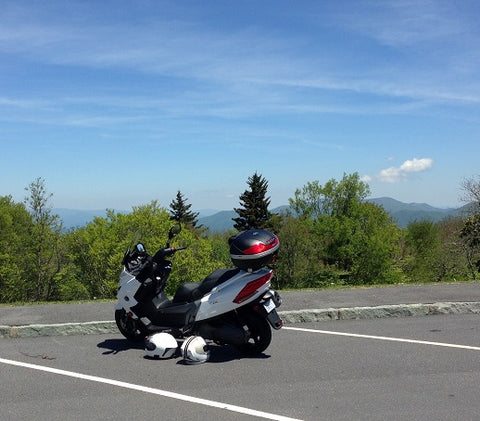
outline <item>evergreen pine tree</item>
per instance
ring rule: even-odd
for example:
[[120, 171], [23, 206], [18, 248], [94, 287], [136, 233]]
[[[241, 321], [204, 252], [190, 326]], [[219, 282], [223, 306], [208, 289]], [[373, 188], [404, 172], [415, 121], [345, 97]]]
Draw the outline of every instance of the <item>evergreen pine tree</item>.
[[178, 222], [190, 227], [195, 228], [198, 222], [197, 219], [199, 213], [194, 212], [190, 211], [191, 204], [187, 204], [187, 200], [179, 190], [177, 193], [176, 197], [170, 204], [170, 212], [171, 214], [170, 219]]
[[235, 223], [233, 227], [240, 231], [258, 228], [270, 228], [271, 224], [272, 214], [268, 211], [268, 207], [270, 204], [270, 197], [266, 198], [268, 183], [265, 178], [255, 172], [253, 176], [249, 177], [247, 183], [251, 189], [246, 191], [239, 197], [241, 208], [234, 208], [234, 211], [240, 216], [232, 219]]

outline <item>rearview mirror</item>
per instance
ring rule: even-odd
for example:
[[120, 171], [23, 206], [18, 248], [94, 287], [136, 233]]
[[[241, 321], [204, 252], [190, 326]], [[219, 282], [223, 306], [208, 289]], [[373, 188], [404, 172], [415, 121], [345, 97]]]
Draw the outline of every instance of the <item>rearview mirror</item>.
[[172, 226], [169, 231], [169, 234], [168, 237], [170, 241], [172, 239], [181, 232], [181, 225], [179, 224]]

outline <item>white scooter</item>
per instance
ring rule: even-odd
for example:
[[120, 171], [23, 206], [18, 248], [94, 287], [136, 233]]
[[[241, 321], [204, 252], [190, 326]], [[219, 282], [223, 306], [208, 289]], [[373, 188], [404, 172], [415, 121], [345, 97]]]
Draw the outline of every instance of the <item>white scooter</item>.
[[265, 267], [274, 261], [279, 247], [279, 240], [275, 235], [265, 230], [251, 230], [242, 232], [229, 240], [232, 261], [236, 267], [229, 269], [218, 269], [198, 283], [185, 283], [178, 288], [172, 300], [163, 292], [173, 264], [166, 258], [187, 247], [172, 248], [169, 243], [181, 231], [178, 225], [170, 229], [166, 247], [161, 249], [152, 256], [147, 253], [143, 244], [139, 243], [127, 250], [123, 259], [123, 269], [120, 275], [120, 286], [117, 294], [118, 302], [115, 309], [115, 319], [120, 332], [130, 341], [141, 341], [148, 335], [158, 332], [167, 332], [178, 338], [184, 338], [195, 334], [218, 344], [232, 344], [246, 354], [253, 355], [263, 352], [271, 342], [271, 328], [280, 329], [283, 323], [275, 309], [282, 303], [278, 293], [270, 288], [273, 270]]

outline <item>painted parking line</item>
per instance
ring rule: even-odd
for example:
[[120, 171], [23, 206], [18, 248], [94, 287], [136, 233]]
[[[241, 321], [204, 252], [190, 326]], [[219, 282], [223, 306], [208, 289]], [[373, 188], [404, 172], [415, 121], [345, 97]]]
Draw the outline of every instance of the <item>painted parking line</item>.
[[456, 344], [438, 342], [401, 338], [380, 336], [359, 334], [343, 332], [339, 332], [322, 330], [303, 328], [291, 327], [283, 326], [282, 329], [304, 332], [323, 334], [330, 335], [369, 339], [397, 342], [435, 346], [442, 347], [462, 349], [469, 350], [480, 351], [480, 347]]
[[69, 371], [33, 364], [0, 358], [0, 363], [55, 374], [109, 385], [170, 398], [206, 406], [261, 418], [270, 420], [281, 421], [303, 421], [301, 420], [287, 417], [243, 407], [215, 401], [204, 399], [163, 390], [116, 380]]

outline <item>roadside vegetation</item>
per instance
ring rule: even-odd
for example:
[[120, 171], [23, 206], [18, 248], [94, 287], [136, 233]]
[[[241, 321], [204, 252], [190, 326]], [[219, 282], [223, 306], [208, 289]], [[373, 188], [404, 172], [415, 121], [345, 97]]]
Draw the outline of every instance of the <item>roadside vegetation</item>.
[[52, 214], [51, 197], [42, 178], [35, 179], [26, 189], [26, 200], [21, 203], [14, 202], [11, 196], [0, 196], [0, 303], [110, 299], [115, 297], [122, 257], [132, 239], [141, 235], [141, 240], [152, 254], [164, 244], [169, 228], [175, 223], [181, 223], [184, 228], [174, 244], [189, 246], [186, 250], [177, 254], [167, 293], [172, 293], [180, 283], [198, 281], [215, 269], [232, 266], [228, 248], [228, 238], [240, 229], [267, 228], [278, 235], [281, 245], [277, 261], [274, 287], [280, 289], [315, 288], [405, 283], [452, 282], [477, 280], [480, 275], [480, 178], [467, 179], [462, 186], [466, 202], [472, 203], [471, 211], [466, 215], [437, 222], [416, 221], [401, 230], [382, 207], [365, 201], [370, 193], [369, 186], [360, 179], [358, 174], [345, 174], [341, 180], [332, 179], [322, 185], [317, 181], [310, 182], [295, 191], [288, 211], [282, 214], [269, 213], [268, 181], [256, 173], [247, 179], [248, 188], [239, 197], [240, 207], [236, 209], [235, 230], [224, 234], [210, 233], [196, 222], [198, 214], [189, 210], [191, 206], [180, 190], [167, 208], [154, 201], [134, 208], [126, 215], [108, 209], [106, 217], [98, 217], [85, 226], [65, 231], [58, 216]]

